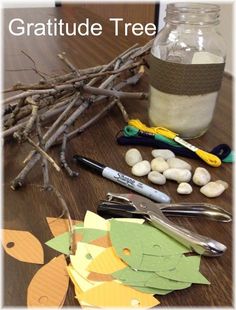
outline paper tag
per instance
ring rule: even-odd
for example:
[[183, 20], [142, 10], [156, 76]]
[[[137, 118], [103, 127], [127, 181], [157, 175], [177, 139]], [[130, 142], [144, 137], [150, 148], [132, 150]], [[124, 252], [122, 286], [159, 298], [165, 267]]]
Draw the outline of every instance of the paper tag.
[[198, 148], [187, 142], [181, 138], [179, 137], [175, 137], [174, 140], [180, 144], [194, 152], [195, 152], [199, 149]]

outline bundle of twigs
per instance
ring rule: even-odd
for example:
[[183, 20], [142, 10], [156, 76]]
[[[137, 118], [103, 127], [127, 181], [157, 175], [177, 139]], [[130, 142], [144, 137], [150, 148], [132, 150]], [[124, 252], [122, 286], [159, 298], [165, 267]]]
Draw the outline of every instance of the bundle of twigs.
[[[141, 47], [134, 45], [107, 64], [80, 70], [76, 68], [66, 57], [63, 53], [58, 55], [61, 60], [65, 63], [71, 72], [58, 76], [50, 77], [38, 70], [35, 62], [29, 55], [25, 54], [33, 62], [33, 69], [40, 77], [39, 83], [29, 84], [17, 83], [11, 88], [4, 90], [4, 93], [15, 92], [19, 93], [4, 100], [3, 119], [4, 128], [3, 135], [5, 139], [13, 137], [20, 143], [28, 142], [33, 148], [24, 161], [25, 166], [12, 182], [11, 189], [16, 189], [23, 186], [26, 177], [38, 161], [41, 160], [43, 176], [43, 185], [46, 190], [49, 186], [48, 163], [52, 164], [55, 169], [60, 171], [60, 167], [48, 152], [51, 147], [56, 144], [61, 144], [60, 157], [60, 162], [70, 176], [76, 176], [79, 174], [72, 171], [67, 162], [65, 154], [67, 142], [78, 134], [82, 132], [97, 121], [114, 106], [117, 104], [126, 122], [128, 120], [128, 116], [122, 102], [122, 98], [139, 99], [147, 99], [147, 94], [140, 92], [127, 92], [121, 90], [128, 85], [135, 85], [139, 80], [143, 73], [143, 66], [146, 64], [144, 56], [148, 54], [152, 45], [152, 41]], [[105, 99], [109, 102], [99, 112], [88, 121], [81, 126], [76, 126], [76, 121], [87, 109], [92, 107], [96, 102], [100, 102]], [[49, 126], [45, 133], [44, 125]], [[38, 138], [35, 143], [35, 136]], [[125, 74], [126, 78], [122, 78]]]

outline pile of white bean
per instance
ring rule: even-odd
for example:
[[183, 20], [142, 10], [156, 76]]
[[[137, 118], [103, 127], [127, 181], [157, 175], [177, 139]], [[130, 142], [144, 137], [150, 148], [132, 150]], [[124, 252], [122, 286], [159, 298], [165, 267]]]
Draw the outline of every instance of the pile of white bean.
[[200, 187], [200, 192], [206, 196], [210, 198], [217, 197], [221, 195], [228, 187], [228, 183], [221, 180], [219, 180], [212, 182], [210, 173], [205, 168], [201, 167], [197, 167], [194, 172], [192, 177], [192, 166], [184, 160], [177, 158], [173, 152], [169, 150], [165, 149], [157, 149], [152, 151], [153, 160], [150, 162], [146, 160], [143, 160], [142, 156], [139, 150], [135, 148], [132, 148], [127, 151], [125, 155], [125, 160], [128, 165], [132, 167], [131, 171], [133, 175], [140, 177], [147, 175], [149, 180], [153, 183], [158, 185], [162, 185], [166, 183], [166, 180], [171, 180], [175, 181], [179, 184], [176, 191], [180, 194], [188, 194], [192, 193], [193, 189], [189, 182], [192, 180], [194, 184]]

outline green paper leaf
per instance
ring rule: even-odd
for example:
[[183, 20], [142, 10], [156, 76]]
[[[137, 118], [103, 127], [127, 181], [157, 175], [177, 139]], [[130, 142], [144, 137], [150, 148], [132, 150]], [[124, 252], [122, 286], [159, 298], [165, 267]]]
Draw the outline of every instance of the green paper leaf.
[[97, 239], [106, 235], [108, 231], [96, 229], [84, 228], [80, 228], [82, 229], [77, 230], [80, 234], [82, 230], [83, 237], [82, 242], [87, 243], [89, 243]]
[[[45, 243], [48, 246], [61, 253], [68, 255], [70, 254], [70, 249], [69, 251], [70, 243], [70, 234], [71, 233], [67, 232], [53, 238]], [[81, 227], [77, 227], [75, 231], [77, 232], [75, 233], [81, 234], [83, 237], [81, 241], [84, 242], [88, 243], [94, 240], [107, 234], [107, 232], [103, 230], [85, 228]]]
[[210, 283], [199, 271], [200, 261], [201, 257], [199, 256], [192, 256], [186, 257], [184, 255], [178, 264], [173, 270], [167, 271], [158, 271], [156, 272], [159, 276], [170, 279], [178, 281], [193, 283], [204, 284], [210, 284]]
[[182, 254], [174, 255], [159, 256], [149, 255], [143, 254], [142, 262], [140, 266], [139, 267], [140, 270], [147, 271], [168, 271], [176, 267], [176, 266], [179, 262], [181, 259], [183, 255]]
[[[181, 254], [189, 251], [188, 249], [161, 231], [147, 224], [142, 225], [133, 223], [125, 222], [119, 222], [114, 219], [110, 221], [111, 225], [110, 232], [110, 238], [113, 246], [117, 255], [129, 265], [135, 269], [139, 269], [142, 262], [143, 256], [142, 258], [143, 253], [157, 256], [164, 256], [168, 255]], [[129, 249], [130, 255], [125, 254], [124, 249]], [[148, 270], [147, 268], [142, 270]]]
[[155, 276], [155, 273], [151, 272], [142, 271], [130, 269], [132, 268], [128, 267], [127, 267], [123, 269], [115, 272], [112, 275], [114, 278], [119, 280], [123, 283], [122, 284], [130, 286], [142, 292], [154, 294], [165, 295], [171, 292], [171, 290], [164, 290], [156, 288], [153, 288], [146, 286], [146, 282], [154, 276]]
[[144, 293], [153, 294], [161, 295], [165, 295], [173, 291], [171, 290], [165, 290], [154, 288], [149, 287], [145, 286], [138, 286], [128, 285], [135, 289]]
[[61, 253], [68, 255], [70, 254], [69, 248], [70, 242], [70, 236], [69, 232], [66, 232], [50, 240], [45, 243], [46, 245]]
[[[137, 227], [138, 226], [142, 227], [143, 225], [125, 222], [115, 221], [117, 220], [111, 220], [110, 223], [110, 238], [116, 254], [119, 257], [129, 265], [133, 268], [137, 270], [140, 265], [142, 260], [142, 246], [139, 240], [138, 236], [134, 236], [132, 229], [133, 226]], [[130, 255], [125, 254], [124, 250], [126, 250], [127, 248], [130, 253]]]
[[74, 229], [81, 228], [83, 228], [84, 224], [83, 222], [80, 223], [73, 226]]
[[178, 281], [171, 280], [160, 276], [156, 274], [151, 279], [146, 282], [146, 286], [155, 288], [169, 290], [178, 290], [187, 288], [191, 286], [191, 283], [182, 282]]
[[148, 237], [142, 239], [143, 249], [143, 253], [146, 254], [159, 256], [168, 255], [180, 254], [189, 252], [190, 250], [186, 247], [165, 233], [158, 229], [148, 224], [144, 224], [143, 227], [146, 231], [144, 235]]
[[133, 268], [127, 267], [123, 269], [115, 272], [111, 275], [115, 278], [123, 282], [135, 283], [138, 282], [146, 282], [156, 273], [145, 271], [135, 270], [131, 269]]

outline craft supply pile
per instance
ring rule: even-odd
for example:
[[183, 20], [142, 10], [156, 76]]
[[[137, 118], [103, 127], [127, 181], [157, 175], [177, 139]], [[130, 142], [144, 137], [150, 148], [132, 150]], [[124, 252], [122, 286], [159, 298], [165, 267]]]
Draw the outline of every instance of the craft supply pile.
[[[123, 215], [140, 214], [143, 218], [116, 217], [105, 219], [95, 213], [87, 211], [83, 222], [79, 221], [47, 217], [46, 221], [54, 237], [46, 242], [46, 246], [62, 254], [55, 257], [40, 268], [34, 275], [28, 286], [27, 293], [27, 307], [59, 307], [63, 306], [69, 285], [69, 277], [73, 284], [75, 297], [83, 308], [90, 307], [112, 307], [116, 306], [129, 307], [142, 307], [149, 308], [160, 304], [159, 298], [176, 290], [188, 289], [192, 284], [198, 285], [202, 284], [209, 285], [209, 281], [200, 271], [201, 254], [209, 256], [219, 256], [226, 250], [225, 246], [212, 239], [183, 230], [160, 216], [160, 211], [169, 215], [179, 215], [196, 216], [202, 216], [217, 221], [227, 222], [231, 221], [231, 215], [219, 207], [205, 204], [163, 204], [151, 206], [147, 199], [137, 195], [123, 194], [116, 195], [108, 193], [107, 199], [98, 206], [98, 212], [106, 213], [123, 211]], [[44, 253], [42, 245], [36, 237], [29, 232], [4, 229], [2, 243], [7, 254], [24, 263], [44, 264]], [[151, 216], [149, 221], [145, 221], [152, 212], [155, 216], [154, 220]], [[147, 207], [145, 213], [142, 209], [146, 203]], [[165, 228], [164, 221], [168, 224]], [[171, 229], [173, 224], [174, 233]]]
[[[37, 271], [28, 287], [27, 296], [27, 306], [62, 306], [68, 287], [68, 274], [74, 285], [75, 296], [82, 307], [86, 306], [103, 307], [122, 306], [127, 307], [136, 306], [149, 308], [159, 304], [158, 299], [153, 296], [168, 294], [175, 290], [187, 289], [193, 284], [211, 284], [199, 271], [200, 267], [201, 256], [194, 254], [188, 256], [184, 255], [189, 253], [189, 249], [155, 228], [145, 223], [143, 219], [117, 218], [110, 220], [106, 220], [94, 213], [87, 211], [83, 222], [74, 222], [74, 242], [76, 242], [76, 253], [70, 256], [71, 236], [68, 231], [68, 221], [61, 219], [47, 218], [48, 225], [55, 237], [45, 243], [50, 247], [63, 254], [54, 258]], [[27, 232], [21, 232], [5, 230], [4, 234], [5, 248], [9, 254], [22, 261], [43, 264], [43, 250], [38, 240]], [[16, 257], [6, 245], [12, 240], [16, 241], [16, 234], [18, 238], [18, 247], [23, 240], [30, 241], [35, 250], [33, 257]], [[70, 263], [67, 264], [64, 255], [69, 256]], [[54, 289], [49, 289], [52, 284]], [[55, 287], [55, 278], [57, 283]]]

